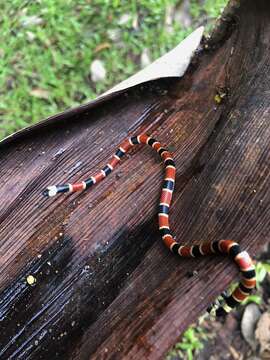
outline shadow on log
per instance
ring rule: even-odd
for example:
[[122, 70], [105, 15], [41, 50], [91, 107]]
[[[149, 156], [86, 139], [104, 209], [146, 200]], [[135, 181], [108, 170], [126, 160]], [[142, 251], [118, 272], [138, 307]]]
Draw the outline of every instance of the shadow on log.
[[[207, 48], [198, 55], [183, 78], [157, 81], [130, 90], [105, 102], [99, 101], [61, 114], [48, 124], [42, 124], [1, 143], [1, 183], [0, 312], [0, 359], [161, 359], [183, 330], [203, 312], [209, 304], [231, 281], [237, 274], [236, 268], [224, 258], [207, 258], [196, 260], [185, 260], [172, 256], [161, 242], [157, 226], [157, 209], [162, 179], [162, 166], [157, 156], [149, 148], [136, 149], [109, 178], [91, 191], [44, 200], [40, 192], [50, 184], [77, 181], [101, 168], [120, 142], [129, 134], [146, 131], [170, 146], [175, 155], [177, 170], [176, 188], [171, 214], [171, 225], [177, 237], [190, 244], [214, 239], [229, 238], [236, 240], [253, 255], [269, 240], [270, 176], [269, 140], [270, 136], [270, 56], [270, 5], [268, 0], [245, 0], [238, 9], [231, 6], [232, 12], [222, 20]], [[222, 103], [217, 105], [213, 99], [218, 92], [226, 93]], [[35, 286], [29, 286], [25, 280], [29, 273], [36, 278]]]

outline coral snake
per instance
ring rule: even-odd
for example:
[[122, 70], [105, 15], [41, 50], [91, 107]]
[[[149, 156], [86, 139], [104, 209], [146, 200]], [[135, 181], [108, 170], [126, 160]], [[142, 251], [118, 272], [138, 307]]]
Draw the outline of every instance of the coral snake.
[[115, 153], [104, 168], [95, 175], [90, 177], [84, 181], [78, 183], [50, 186], [42, 193], [46, 196], [52, 197], [59, 193], [70, 193], [87, 189], [101, 181], [112, 172], [123, 156], [134, 146], [140, 144], [146, 144], [150, 146], [159, 154], [165, 165], [165, 175], [162, 188], [158, 212], [159, 229], [163, 240], [165, 244], [173, 253], [182, 257], [199, 257], [212, 254], [219, 254], [228, 255], [237, 265], [242, 275], [239, 284], [229, 296], [224, 294], [215, 301], [208, 309], [208, 311], [214, 313], [218, 316], [227, 314], [233, 308], [247, 298], [256, 285], [255, 272], [255, 268], [249, 255], [246, 251], [241, 250], [239, 244], [231, 240], [222, 240], [205, 242], [199, 245], [183, 245], [176, 241], [171, 232], [169, 224], [169, 211], [175, 184], [176, 167], [171, 153], [156, 140], [146, 134], [139, 134], [141, 135], [131, 137], [123, 141]]

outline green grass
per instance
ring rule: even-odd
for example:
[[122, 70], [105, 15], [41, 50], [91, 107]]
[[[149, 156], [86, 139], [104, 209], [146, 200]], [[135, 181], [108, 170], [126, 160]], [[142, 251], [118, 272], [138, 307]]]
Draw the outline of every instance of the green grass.
[[190, 0], [191, 8], [191, 13], [194, 18], [197, 18], [203, 15], [203, 14], [207, 16], [210, 20], [217, 18], [220, 14], [228, 1], [220, 0], [205, 0], [200, 7], [197, 0]]
[[[211, 336], [207, 333], [205, 329], [196, 324], [189, 327], [184, 333], [181, 341], [177, 343], [174, 347], [169, 353], [166, 358], [166, 360], [185, 359], [189, 360], [193, 360], [195, 355], [201, 350], [202, 350], [204, 346], [204, 342], [208, 340]], [[201, 318], [201, 322], [203, 322], [203, 318]]]
[[[210, 20], [218, 15], [227, 0], [205, 0], [204, 4], [199, 6], [197, 0], [191, 0], [191, 13], [194, 18], [194, 25], [189, 28], [183, 28], [180, 23], [174, 20], [170, 31], [165, 27], [166, 8], [180, 4], [179, 0], [124, 0], [45, 0], [41, 1], [11, 0], [1, 3], [0, 28], [1, 32], [0, 57], [0, 139], [12, 132], [46, 117], [89, 100], [140, 69], [139, 57], [144, 48], [148, 48], [153, 60], [170, 49], [178, 43], [200, 23], [201, 17], [209, 16]], [[104, 61], [107, 72], [106, 80], [94, 85], [89, 79], [90, 65], [95, 58]], [[129, 20], [124, 24], [119, 24], [119, 20], [123, 14], [129, 14]], [[112, 32], [118, 36], [118, 41], [112, 40]], [[104, 49], [99, 50], [102, 44]]]

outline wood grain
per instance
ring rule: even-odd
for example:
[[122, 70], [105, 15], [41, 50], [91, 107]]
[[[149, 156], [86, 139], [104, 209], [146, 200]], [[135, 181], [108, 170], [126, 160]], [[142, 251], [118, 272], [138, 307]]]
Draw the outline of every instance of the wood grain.
[[[184, 78], [158, 81], [137, 87], [108, 100], [94, 102], [58, 115], [52, 119], [19, 134], [0, 144], [1, 149], [0, 258], [0, 359], [161, 359], [180, 334], [236, 276], [237, 272], [230, 262], [221, 257], [196, 260], [185, 260], [174, 257], [163, 245], [158, 232], [156, 215], [163, 169], [157, 156], [151, 149], [137, 148], [107, 180], [89, 192], [69, 195], [47, 200], [40, 194], [47, 185], [82, 179], [104, 165], [119, 143], [129, 134], [146, 131], [170, 146], [175, 156], [177, 171], [176, 189], [171, 214], [171, 226], [178, 238], [188, 244], [223, 238], [233, 238], [254, 255], [269, 240], [270, 178], [269, 140], [270, 136], [270, 57], [270, 6], [268, 0], [245, 0], [236, 11], [223, 37], [198, 54]], [[220, 105], [215, 104], [214, 97], [221, 90], [228, 95]], [[25, 282], [28, 274], [34, 275], [38, 282], [32, 287]]]

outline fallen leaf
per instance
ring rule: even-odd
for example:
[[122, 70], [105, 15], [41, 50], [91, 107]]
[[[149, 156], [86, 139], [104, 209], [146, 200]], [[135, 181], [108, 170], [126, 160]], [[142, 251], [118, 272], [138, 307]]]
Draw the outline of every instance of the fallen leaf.
[[49, 92], [47, 90], [39, 88], [35, 88], [30, 91], [30, 95], [31, 95], [37, 98], [48, 100], [49, 98]]
[[233, 346], [230, 346], [228, 347], [231, 354], [234, 360], [240, 360], [242, 359], [242, 355], [239, 355], [239, 354]]
[[90, 68], [91, 76], [92, 81], [95, 82], [103, 81], [106, 77], [106, 70], [104, 64], [101, 60], [100, 60], [97, 59], [93, 61]]
[[266, 312], [264, 313], [263, 313], [259, 320], [257, 324], [257, 328], [255, 334], [256, 338], [259, 342], [260, 346], [260, 353], [261, 359], [269, 359], [270, 357], [270, 313]]
[[131, 19], [131, 15], [127, 13], [125, 14], [124, 14], [120, 17], [118, 21], [118, 25], [126, 25]]
[[103, 43], [102, 43], [95, 47], [97, 48], [94, 49], [94, 53], [97, 53], [103, 50], [111, 47], [110, 43], [106, 42], [105, 42]]
[[241, 331], [243, 336], [245, 340], [250, 346], [253, 349], [255, 349], [257, 344], [255, 337], [255, 333], [256, 325], [261, 315], [259, 308], [256, 304], [252, 303], [248, 305], [247, 305], [243, 314], [241, 322]]
[[43, 24], [43, 19], [39, 17], [34, 15], [35, 16], [26, 16], [21, 19], [21, 23], [23, 27], [26, 27], [35, 25], [39, 25]]
[[150, 52], [148, 48], [146, 48], [142, 51], [140, 60], [141, 64], [141, 68], [143, 68], [147, 66], [151, 63]]

